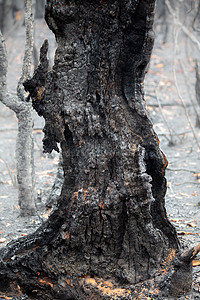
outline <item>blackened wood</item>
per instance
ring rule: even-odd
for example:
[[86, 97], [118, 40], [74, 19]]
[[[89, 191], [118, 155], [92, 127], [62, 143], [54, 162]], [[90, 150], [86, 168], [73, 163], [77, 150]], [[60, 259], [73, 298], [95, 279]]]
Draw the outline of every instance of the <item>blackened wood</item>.
[[17, 282], [26, 293], [41, 299], [102, 299], [132, 299], [137, 298], [134, 284], [151, 278], [163, 259], [167, 256], [170, 249], [177, 249], [179, 245], [175, 230], [168, 220], [166, 215], [164, 198], [166, 190], [165, 168], [168, 162], [159, 147], [159, 142], [146, 111], [142, 85], [153, 45], [153, 34], [152, 27], [154, 11], [154, 1], [135, 0], [129, 1], [62, 1], [50, 0], [46, 6], [46, 21], [55, 35], [58, 44], [53, 69], [48, 71], [47, 49], [49, 44], [45, 41], [41, 50], [40, 64], [33, 77], [23, 84], [32, 99], [34, 108], [45, 118], [44, 139], [44, 151], [58, 150], [57, 144], [61, 143], [63, 159], [64, 182], [57, 210], [50, 216], [49, 220], [32, 235], [12, 244], [2, 251], [2, 262], [0, 272], [0, 278], [4, 278], [1, 289], [12, 281]]

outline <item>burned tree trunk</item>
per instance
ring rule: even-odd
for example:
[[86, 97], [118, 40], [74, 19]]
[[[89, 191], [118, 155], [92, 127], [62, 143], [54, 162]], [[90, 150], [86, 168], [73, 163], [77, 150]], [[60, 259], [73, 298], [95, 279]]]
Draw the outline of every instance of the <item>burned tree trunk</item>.
[[166, 217], [164, 198], [166, 189], [165, 171], [167, 160], [159, 148], [159, 142], [147, 115], [142, 87], [146, 67], [149, 61], [153, 44], [152, 24], [153, 20], [154, 1], [135, 0], [129, 1], [82, 1], [48, 0], [46, 7], [46, 21], [56, 37], [58, 45], [55, 56], [55, 63], [52, 70], [48, 71], [47, 49], [48, 45], [46, 41], [41, 50], [40, 64], [33, 77], [24, 84], [32, 99], [34, 108], [45, 118], [44, 150], [48, 152], [58, 149], [57, 143], [61, 143], [63, 159], [64, 182], [57, 209], [53, 212], [48, 221], [33, 234], [9, 245], [1, 251], [0, 288], [8, 291], [10, 282], [13, 290], [15, 284], [33, 298], [48, 299], [132, 299], [138, 295], [133, 285], [153, 277], [156, 270], [169, 253], [174, 253], [179, 246], [175, 230]]

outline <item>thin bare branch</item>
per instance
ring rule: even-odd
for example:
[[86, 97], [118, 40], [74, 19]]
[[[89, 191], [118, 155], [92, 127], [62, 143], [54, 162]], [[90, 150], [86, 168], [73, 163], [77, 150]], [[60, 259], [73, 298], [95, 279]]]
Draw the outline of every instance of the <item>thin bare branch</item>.
[[198, 40], [191, 31], [189, 31], [179, 19], [177, 15], [174, 11], [169, 1], [170, 0], [165, 0], [165, 3], [168, 9], [174, 20], [174, 22], [187, 36], [197, 47], [200, 51], [200, 42]]
[[182, 171], [187, 172], [194, 173], [198, 172], [195, 170], [191, 170], [183, 168], [172, 168], [168, 167], [167, 170], [170, 171], [174, 171], [172, 172], [178, 171]]
[[12, 95], [8, 92], [7, 92], [4, 98], [0, 99], [4, 105], [5, 105], [12, 110], [17, 114], [21, 111], [24, 111], [26, 108], [26, 103], [21, 102], [17, 96]]
[[1, 32], [0, 33], [0, 100], [3, 100], [5, 98], [7, 90], [7, 86], [6, 82], [8, 62], [7, 63], [6, 47], [5, 49], [4, 39]]
[[6, 49], [5, 44], [5, 42], [1, 32], [0, 33], [0, 101], [16, 113], [17, 113], [22, 109], [24, 109], [24, 107], [23, 103], [20, 103], [20, 102], [16, 96], [12, 96], [7, 90], [7, 70], [8, 66]]
[[[177, 56], [178, 38], [179, 33], [180, 29], [181, 28], [175, 28], [174, 31], [174, 56], [173, 71], [175, 83], [176, 89], [179, 97], [182, 103], [184, 110], [186, 116], [191, 129], [195, 140], [198, 147], [198, 149], [200, 149], [200, 145], [199, 140], [197, 136], [193, 125], [190, 119], [189, 114], [188, 114], [186, 105], [181, 93], [180, 90], [178, 83], [176, 71], [175, 64], [175, 59]], [[167, 1], [169, 0], [165, 0]]]
[[34, 21], [32, 9], [32, 0], [25, 0], [25, 21], [26, 33], [25, 52], [23, 61], [22, 74], [20, 79], [19, 80], [17, 89], [18, 93], [18, 97], [19, 97], [21, 101], [24, 101], [26, 96], [24, 95], [26, 95], [24, 91], [23, 82], [30, 76], [31, 72], [32, 61], [33, 55], [34, 35]]

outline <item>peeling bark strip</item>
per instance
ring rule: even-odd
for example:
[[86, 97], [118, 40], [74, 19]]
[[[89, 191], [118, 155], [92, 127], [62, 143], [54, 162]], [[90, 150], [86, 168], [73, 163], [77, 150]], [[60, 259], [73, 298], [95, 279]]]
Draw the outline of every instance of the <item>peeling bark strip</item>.
[[[32, 79], [26, 81], [24, 85], [29, 92], [35, 108], [45, 119], [45, 131], [44, 146], [45, 151], [58, 150], [57, 143], [61, 143], [63, 159], [64, 182], [58, 208], [50, 217], [48, 221], [33, 234], [9, 245], [6, 249], [1, 250], [0, 287], [6, 289], [11, 281], [17, 283], [23, 291], [37, 299], [138, 299], [138, 293], [142, 290], [143, 282], [152, 277], [168, 253], [174, 253], [179, 246], [175, 230], [168, 220], [165, 212], [164, 199], [166, 188], [166, 181], [164, 175], [167, 162], [159, 147], [159, 142], [146, 113], [142, 87], [146, 67], [149, 61], [153, 44], [152, 24], [153, 20], [154, 0], [108, 1], [80, 1], [48, 0], [46, 7], [46, 21], [56, 37], [58, 45], [55, 56], [55, 62], [52, 70], [48, 71], [47, 49], [48, 45], [46, 40], [41, 50], [40, 64]], [[157, 288], [159, 294], [161, 289], [156, 282], [147, 281], [150, 287]], [[171, 255], [167, 264], [174, 261], [176, 255]], [[166, 294], [171, 292], [167, 286]], [[141, 287], [136, 289], [134, 283]]]

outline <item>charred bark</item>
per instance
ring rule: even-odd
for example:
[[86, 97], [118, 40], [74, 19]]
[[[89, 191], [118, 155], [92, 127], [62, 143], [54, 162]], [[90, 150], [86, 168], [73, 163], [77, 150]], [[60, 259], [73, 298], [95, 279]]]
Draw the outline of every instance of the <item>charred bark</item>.
[[48, 208], [53, 208], [58, 205], [57, 204], [59, 198], [61, 194], [62, 186], [64, 181], [64, 177], [63, 166], [62, 154], [60, 154], [59, 159], [59, 160], [56, 177], [54, 183], [52, 187], [51, 192], [47, 201], [46, 206]]
[[159, 142], [146, 112], [142, 86], [146, 67], [149, 61], [153, 44], [153, 34], [152, 29], [154, 6], [154, 0], [148, 1], [80, 1], [48, 0], [46, 7], [46, 21], [56, 37], [58, 45], [55, 56], [55, 62], [52, 70], [48, 71], [47, 51], [49, 46], [46, 40], [41, 50], [40, 63], [32, 78], [24, 83], [26, 90], [30, 92], [34, 107], [45, 119], [44, 151], [58, 150], [57, 142], [61, 144], [63, 158], [64, 182], [56, 211], [51, 215], [48, 221], [33, 234], [9, 245], [1, 251], [2, 259], [0, 273], [1, 289], [9, 290], [9, 285], [12, 281], [33, 298], [48, 299], [132, 299], [138, 295], [134, 285], [153, 277], [156, 270], [164, 259], [179, 246], [175, 230], [168, 220], [166, 215], [164, 198], [166, 189], [165, 171], [167, 160], [159, 148]]

